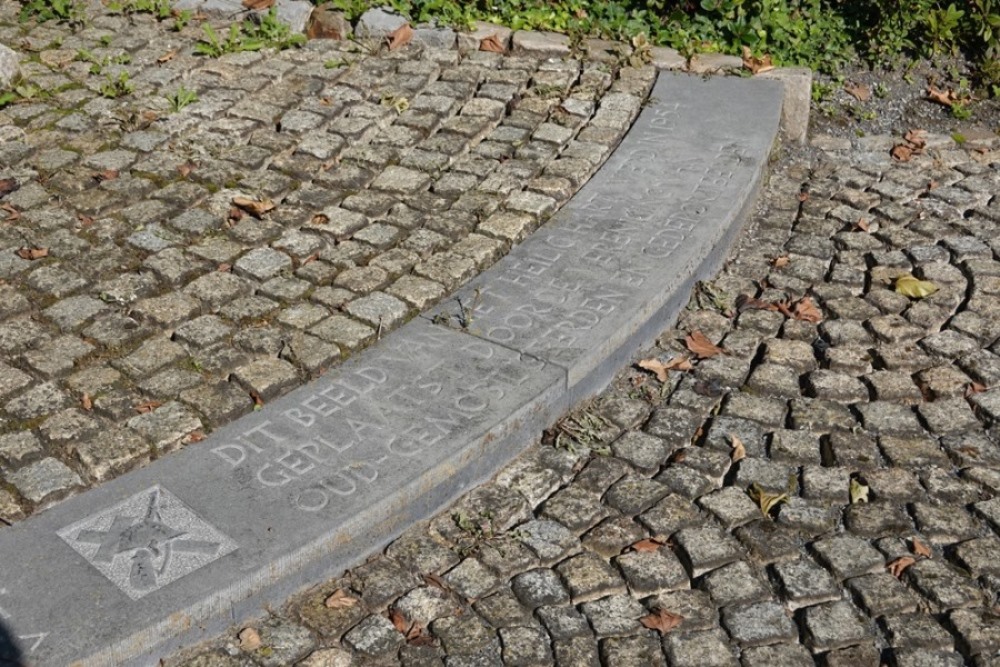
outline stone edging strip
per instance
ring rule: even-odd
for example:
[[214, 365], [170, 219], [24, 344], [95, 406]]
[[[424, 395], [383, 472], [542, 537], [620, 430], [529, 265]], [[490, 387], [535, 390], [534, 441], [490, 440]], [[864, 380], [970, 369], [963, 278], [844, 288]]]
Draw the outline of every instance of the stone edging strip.
[[213, 433], [207, 440], [71, 499], [0, 533], [0, 620], [19, 640], [29, 665], [150, 665], [157, 657], [261, 612], [263, 604], [282, 602], [291, 592], [343, 570], [493, 473], [578, 400], [597, 392], [620, 366], [677, 314], [695, 281], [716, 271], [751, 205], [776, 136], [781, 108], [781, 85], [771, 81], [661, 74], [650, 105], [599, 173], [551, 221], [447, 303], [410, 323], [322, 378]]

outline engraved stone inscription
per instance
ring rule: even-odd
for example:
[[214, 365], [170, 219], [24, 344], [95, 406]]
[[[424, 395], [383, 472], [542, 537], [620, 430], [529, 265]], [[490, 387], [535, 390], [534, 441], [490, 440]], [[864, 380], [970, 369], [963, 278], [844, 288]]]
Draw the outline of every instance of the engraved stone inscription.
[[[426, 463], [446, 442], [490, 413], [490, 408], [529, 381], [542, 363], [528, 358], [515, 365], [494, 362], [495, 347], [469, 337], [456, 344], [454, 334], [429, 327], [409, 330], [407, 335], [386, 340], [382, 350], [368, 364], [347, 369], [325, 379], [310, 392], [304, 392], [294, 406], [288, 406], [211, 448], [210, 452], [244, 481], [263, 490], [279, 490], [296, 509], [310, 513], [336, 509], [338, 501], [371, 486], [387, 473], [409, 470]], [[457, 355], [476, 365], [474, 373], [453, 363]]]
[[133, 496], [112, 507], [58, 531], [61, 538], [133, 600], [139, 599], [235, 550], [236, 543], [204, 520], [165, 489], [157, 485]]

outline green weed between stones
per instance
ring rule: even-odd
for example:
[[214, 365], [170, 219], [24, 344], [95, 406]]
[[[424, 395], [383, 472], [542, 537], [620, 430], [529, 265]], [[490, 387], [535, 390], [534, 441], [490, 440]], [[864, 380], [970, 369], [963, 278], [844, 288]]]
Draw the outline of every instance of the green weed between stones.
[[[431, 22], [465, 29], [475, 20], [491, 21], [517, 29], [549, 30], [567, 33], [576, 44], [585, 35], [624, 41], [644, 34], [652, 45], [668, 45], [688, 55], [698, 52], [740, 53], [745, 45], [756, 55], [770, 54], [777, 65], [803, 65], [832, 75], [860, 56], [871, 63], [894, 63], [914, 57], [961, 53], [978, 65], [977, 84], [988, 94], [1000, 97], [1000, 0], [747, 0], [540, 0], [389, 0], [385, 3], [414, 22]], [[314, 0], [344, 12], [352, 21], [373, 5], [365, 0]]]
[[219, 57], [225, 54], [247, 51], [257, 51], [267, 47], [282, 50], [303, 45], [306, 40], [304, 35], [292, 33], [289, 26], [278, 20], [276, 10], [273, 6], [266, 15], [253, 15], [241, 24], [232, 24], [224, 37], [220, 35], [206, 22], [203, 26], [204, 37], [195, 45], [195, 53], [211, 57]]
[[198, 97], [196, 91], [187, 89], [182, 86], [172, 94], [165, 96], [171, 111], [177, 113], [187, 106], [198, 101]]

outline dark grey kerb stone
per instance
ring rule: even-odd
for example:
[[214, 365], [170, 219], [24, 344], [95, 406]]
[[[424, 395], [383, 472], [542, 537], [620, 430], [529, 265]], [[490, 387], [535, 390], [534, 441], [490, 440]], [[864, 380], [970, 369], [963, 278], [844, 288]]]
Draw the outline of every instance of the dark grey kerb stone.
[[652, 94], [655, 103], [645, 108], [618, 149], [592, 179], [555, 217], [487, 272], [472, 281], [458, 295], [427, 314], [435, 320], [567, 368], [571, 402], [597, 392], [630, 357], [672, 321], [686, 301], [694, 282], [713, 274], [724, 259], [752, 203], [776, 135], [781, 106], [781, 88], [773, 82], [731, 78], [703, 78], [662, 72]]
[[32, 666], [83, 664], [90, 666], [147, 664], [179, 646], [209, 637], [310, 583], [336, 575], [492, 473], [565, 410], [565, 373], [561, 369], [483, 340], [416, 320], [338, 369], [175, 454], [0, 531], [0, 620], [17, 639]]

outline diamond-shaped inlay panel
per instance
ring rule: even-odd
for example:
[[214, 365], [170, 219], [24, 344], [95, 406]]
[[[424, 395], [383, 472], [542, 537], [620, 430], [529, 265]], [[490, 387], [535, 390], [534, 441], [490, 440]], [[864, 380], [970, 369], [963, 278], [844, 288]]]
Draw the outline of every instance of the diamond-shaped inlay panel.
[[238, 544], [205, 521], [168, 491], [157, 485], [92, 516], [58, 531], [59, 536], [132, 599], [136, 600], [210, 563], [235, 550]]

